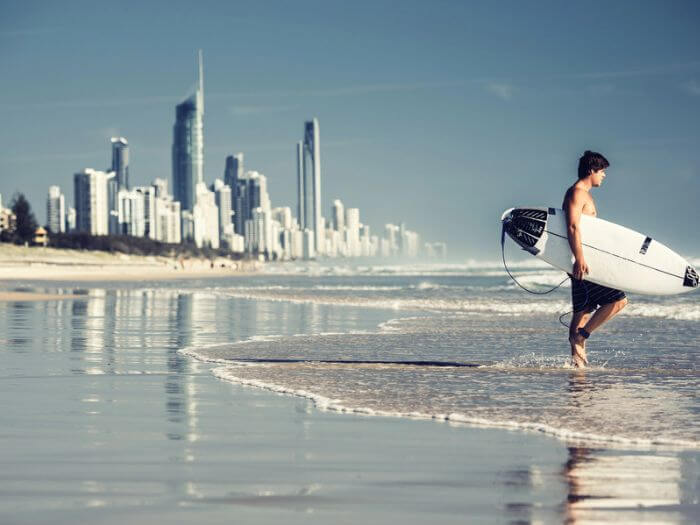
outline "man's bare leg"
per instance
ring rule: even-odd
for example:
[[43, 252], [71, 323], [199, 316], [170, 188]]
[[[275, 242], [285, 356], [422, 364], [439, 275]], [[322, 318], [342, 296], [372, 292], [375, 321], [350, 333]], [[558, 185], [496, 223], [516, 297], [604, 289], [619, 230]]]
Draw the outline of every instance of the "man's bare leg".
[[[585, 339], [579, 336], [578, 335], [578, 329], [586, 325], [590, 315], [584, 311], [573, 313], [570, 325], [569, 339], [571, 346], [571, 353], [574, 364], [577, 368], [583, 368], [587, 362], [585, 347]], [[576, 338], [580, 338], [580, 341]]]
[[[583, 321], [583, 329], [590, 334], [619, 313], [628, 303], [627, 297], [613, 303], [609, 303], [602, 306], [592, 315], [588, 321]], [[587, 364], [585, 353], [585, 343], [586, 339], [578, 333], [578, 326], [573, 334], [571, 332], [576, 314], [574, 314], [570, 328], [570, 340], [572, 347], [572, 353], [576, 366], [580, 366], [577, 362], [574, 350], [580, 347], [583, 351], [583, 361]]]

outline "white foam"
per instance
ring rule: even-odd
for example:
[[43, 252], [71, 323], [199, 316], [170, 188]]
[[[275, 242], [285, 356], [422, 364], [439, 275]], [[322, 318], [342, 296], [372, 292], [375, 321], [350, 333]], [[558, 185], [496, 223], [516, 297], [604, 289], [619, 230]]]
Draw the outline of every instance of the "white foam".
[[371, 286], [355, 285], [357, 286], [349, 285], [317, 285], [313, 287], [314, 290], [325, 291], [394, 291], [401, 290], [404, 288], [401, 286]]
[[[327, 275], [352, 276], [361, 275], [392, 275], [396, 276], [431, 275], [437, 276], [442, 275], [468, 275], [476, 271], [490, 270], [502, 268], [502, 261], [478, 261], [471, 259], [463, 263], [432, 263], [356, 265], [349, 263], [344, 265], [326, 266], [315, 262], [301, 263], [297, 262], [293, 263], [268, 264], [263, 266], [263, 272], [270, 275], [278, 274], [283, 275], [310, 275], [314, 276]], [[524, 269], [530, 269], [549, 268], [547, 264], [538, 259], [532, 258], [524, 260], [508, 262], [509, 268]]]
[[277, 393], [283, 395], [289, 395], [309, 399], [314, 403], [315, 407], [323, 411], [331, 411], [371, 416], [394, 417], [443, 421], [471, 426], [490, 428], [497, 428], [538, 433], [549, 435], [564, 441], [594, 442], [633, 448], [668, 447], [679, 448], [700, 449], [700, 443], [693, 441], [658, 438], [654, 439], [642, 438], [634, 438], [577, 431], [536, 422], [523, 422], [482, 418], [460, 413], [440, 414], [442, 413], [405, 412], [378, 410], [366, 407], [353, 407], [345, 405], [342, 400], [334, 399], [306, 390], [293, 388], [259, 380], [242, 378], [236, 375], [236, 368], [231, 365], [213, 369], [213, 374], [220, 379]]

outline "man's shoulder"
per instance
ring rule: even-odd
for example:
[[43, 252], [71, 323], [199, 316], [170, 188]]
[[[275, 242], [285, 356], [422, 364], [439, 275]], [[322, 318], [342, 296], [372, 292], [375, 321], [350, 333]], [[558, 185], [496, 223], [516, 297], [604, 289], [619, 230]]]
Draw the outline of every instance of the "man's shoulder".
[[570, 187], [567, 190], [564, 197], [565, 201], [570, 200], [575, 200], [573, 201], [582, 200], [590, 200], [590, 195], [587, 191], [583, 189], [578, 187], [575, 184]]

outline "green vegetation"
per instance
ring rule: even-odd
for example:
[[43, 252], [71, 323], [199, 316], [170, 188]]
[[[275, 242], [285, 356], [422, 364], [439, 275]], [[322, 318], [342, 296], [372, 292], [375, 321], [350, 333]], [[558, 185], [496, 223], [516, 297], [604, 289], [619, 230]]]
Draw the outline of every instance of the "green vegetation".
[[168, 244], [152, 240], [148, 238], [134, 237], [122, 235], [96, 236], [81, 232], [73, 233], [51, 233], [49, 237], [49, 247], [84, 250], [93, 250], [136, 255], [175, 257], [183, 256], [190, 257], [201, 257], [211, 259], [218, 257], [223, 257], [237, 260], [242, 258], [241, 254], [235, 254], [222, 250], [216, 250], [209, 247], [198, 248], [194, 243], [190, 242], [179, 244]]
[[38, 224], [32, 211], [30, 204], [22, 193], [18, 193], [13, 196], [11, 203], [11, 209], [16, 217], [16, 227], [13, 231], [3, 230], [0, 236], [0, 241], [5, 242], [11, 242], [17, 244], [32, 243]]

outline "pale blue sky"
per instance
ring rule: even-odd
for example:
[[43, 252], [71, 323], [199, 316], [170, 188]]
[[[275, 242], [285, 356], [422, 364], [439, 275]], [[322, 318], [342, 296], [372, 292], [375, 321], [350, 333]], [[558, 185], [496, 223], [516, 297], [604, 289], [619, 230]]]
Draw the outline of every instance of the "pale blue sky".
[[131, 150], [130, 182], [144, 185], [156, 177], [171, 178], [170, 150], [175, 105], [194, 88], [196, 50], [204, 50], [205, 88], [205, 176], [208, 183], [222, 176], [225, 155], [243, 151], [247, 167], [267, 174], [273, 205], [295, 206], [295, 142], [302, 137], [304, 119], [319, 117], [321, 130], [324, 215], [336, 197], [361, 210], [361, 219], [377, 231], [387, 222], [402, 220], [429, 239], [448, 241], [451, 253], [463, 258], [498, 259], [499, 214], [512, 205], [560, 205], [562, 193], [574, 179], [577, 159], [586, 148], [601, 151], [612, 163], [605, 185], [594, 192], [601, 216], [649, 234], [688, 256], [700, 256], [698, 196], [700, 191], [700, 12], [697, 2], [414, 2], [410, 1], [240, 2], [26, 2], [0, 0], [0, 69], [3, 73], [0, 106], [0, 190], [6, 203], [14, 191], [24, 191], [43, 222], [47, 186], [59, 183], [72, 203], [72, 174], [86, 167], [106, 169], [110, 161], [110, 136], [127, 136]]

